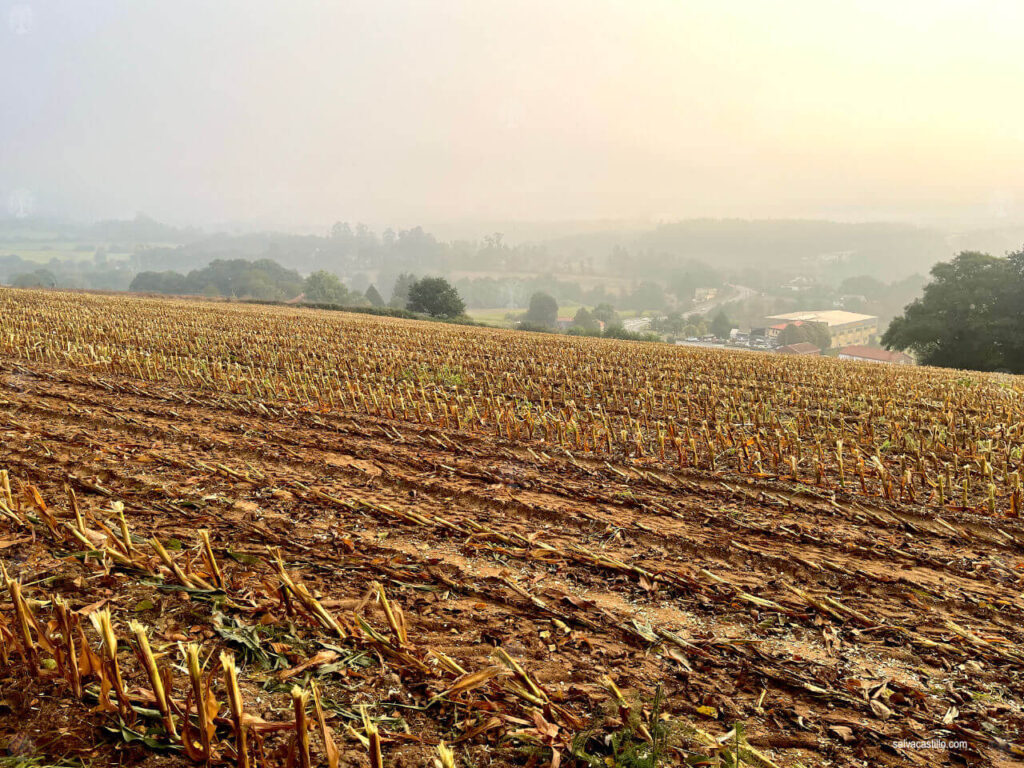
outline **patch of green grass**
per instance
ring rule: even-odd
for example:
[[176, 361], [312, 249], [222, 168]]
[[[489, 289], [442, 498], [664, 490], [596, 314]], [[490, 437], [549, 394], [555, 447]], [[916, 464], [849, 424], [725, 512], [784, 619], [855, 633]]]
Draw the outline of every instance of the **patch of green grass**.
[[[577, 735], [571, 746], [571, 756], [577, 765], [589, 768], [656, 768], [669, 765], [670, 757], [666, 751], [671, 734], [669, 725], [660, 718], [663, 701], [662, 690], [660, 684], [655, 695], [650, 714], [646, 719], [642, 717], [643, 708], [638, 700], [631, 708], [629, 720], [611, 731], [605, 731], [602, 727], [607, 721], [596, 723], [594, 727]], [[652, 736], [649, 742], [642, 734], [645, 729]]]
[[526, 309], [510, 309], [506, 307], [498, 307], [496, 308], [468, 308], [465, 313], [474, 320], [478, 322], [482, 322], [501, 327], [511, 327], [514, 321], [509, 315], [518, 315], [524, 313]]
[[[750, 746], [746, 739], [744, 725], [738, 722], [726, 736], [717, 737], [681, 720], [662, 718], [663, 694], [660, 684], [656, 690], [649, 714], [645, 714], [644, 702], [635, 695], [628, 705], [628, 722], [622, 722], [623, 707], [610, 706], [605, 716], [596, 718], [591, 728], [578, 734], [573, 740], [570, 751], [571, 763], [582, 768], [666, 768], [671, 765], [715, 765], [721, 768], [740, 768], [744, 765], [775, 766], [767, 757]], [[695, 752], [688, 744], [696, 744], [699, 749]]]

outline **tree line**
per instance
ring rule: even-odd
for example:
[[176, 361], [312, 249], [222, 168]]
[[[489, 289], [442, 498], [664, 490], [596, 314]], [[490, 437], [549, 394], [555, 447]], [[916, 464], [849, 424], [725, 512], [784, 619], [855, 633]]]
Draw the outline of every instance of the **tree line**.
[[[292, 301], [297, 303], [330, 305], [345, 307], [384, 307], [386, 302], [372, 283], [364, 292], [350, 290], [337, 275], [319, 269], [303, 279], [298, 271], [286, 268], [271, 259], [246, 260], [245, 259], [215, 260], [205, 267], [192, 270], [185, 274], [173, 271], [150, 271], [139, 273], [128, 288], [132, 292], [177, 295], [194, 295], [266, 301]], [[388, 307], [445, 318], [464, 316], [465, 305], [455, 288], [444, 277], [418, 277], [404, 272], [396, 281]]]

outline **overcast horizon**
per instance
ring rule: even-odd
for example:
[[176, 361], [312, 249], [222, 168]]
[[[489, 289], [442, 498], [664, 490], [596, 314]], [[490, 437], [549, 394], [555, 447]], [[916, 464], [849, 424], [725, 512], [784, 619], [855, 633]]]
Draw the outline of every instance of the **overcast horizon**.
[[705, 217], [902, 221], [950, 228], [1024, 224], [1024, 108], [1014, 94], [1024, 72], [1018, 53], [1024, 7], [1006, 2], [736, 2], [726, 10], [711, 2], [366, 2], [327, 7], [311, 2], [132, 3], [127, 0], [4, 2], [0, 51], [0, 195], [33, 213], [81, 219], [128, 218], [141, 211], [159, 220], [208, 226], [229, 221], [256, 228], [315, 229], [342, 218], [380, 228], [420, 225], [440, 231], [470, 230], [484, 222], [647, 222]]

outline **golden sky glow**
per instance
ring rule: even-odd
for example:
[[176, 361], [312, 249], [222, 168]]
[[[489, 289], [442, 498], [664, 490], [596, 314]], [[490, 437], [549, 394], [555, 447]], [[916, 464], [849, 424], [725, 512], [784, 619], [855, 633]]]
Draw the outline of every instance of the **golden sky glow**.
[[463, 219], [649, 219], [718, 216], [977, 221], [1024, 219], [1024, 3], [942, 0], [731, 2], [553, 0], [358, 2], [97, 2], [1, 3], [6, 16], [16, 7], [33, 7], [29, 29], [5, 29], [0, 44], [0, 190], [29, 189], [40, 207], [87, 217], [147, 213], [164, 218], [265, 220], [283, 224], [328, 223], [338, 218], [401, 225]]

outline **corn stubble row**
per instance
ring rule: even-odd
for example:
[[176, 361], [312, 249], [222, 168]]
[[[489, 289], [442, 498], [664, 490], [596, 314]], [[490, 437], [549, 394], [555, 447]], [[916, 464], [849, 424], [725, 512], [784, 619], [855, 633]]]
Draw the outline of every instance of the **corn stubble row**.
[[[144, 727], [167, 746], [178, 747], [195, 763], [233, 763], [240, 768], [279, 764], [266, 745], [269, 737], [287, 737], [286, 765], [337, 767], [340, 755], [317, 682], [291, 688], [292, 721], [267, 721], [247, 708], [240, 683], [241, 671], [233, 653], [204, 648], [197, 642], [167, 644], [156, 654], [147, 626], [131, 619], [118, 629], [108, 607], [74, 611], [60, 594], [34, 589], [31, 597], [0, 561], [0, 584], [10, 601], [0, 600], [0, 673], [25, 674], [64, 689], [68, 697], [112, 717], [124, 728]], [[515, 705], [538, 713], [542, 722], [557, 730], [556, 722], [578, 730], [583, 723], [551, 699], [546, 689], [518, 662], [499, 648], [495, 652], [496, 664], [471, 672], [440, 651], [420, 647], [410, 638], [401, 607], [390, 599], [381, 583], [374, 582], [362, 602], [376, 600], [382, 608], [388, 629], [381, 632], [356, 610], [350, 618], [330, 613], [303, 583], [289, 573], [279, 550], [269, 549], [266, 561], [278, 578], [274, 596], [281, 603], [280, 623], [297, 611], [312, 631], [325, 633], [331, 640], [375, 651], [391, 666], [443, 688], [430, 702], [454, 701], [473, 710], [474, 700], [466, 695], [478, 690], [488, 695], [494, 713], [493, 698], [503, 699], [514, 722], [529, 722], [513, 716]], [[34, 486], [20, 483], [15, 494], [7, 470], [0, 470], [0, 520], [8, 527], [40, 537], [57, 554], [84, 545], [83, 562], [105, 573], [115, 569], [134, 576], [176, 582], [189, 589], [224, 596], [223, 605], [243, 616], [254, 611], [250, 589], [243, 588], [250, 575], [245, 570], [229, 579], [221, 570], [207, 531], [200, 531], [197, 557], [173, 556], [156, 537], [145, 542], [129, 530], [121, 503], [115, 502], [103, 513], [82, 509], [73, 490], [66, 486], [67, 504], [63, 511], [47, 504]], [[349, 725], [348, 734], [364, 747], [372, 767], [383, 766], [381, 730], [363, 706], [361, 731]], [[437, 744], [435, 764], [443, 768], [455, 766], [455, 753], [442, 741]], [[130, 686], [127, 681], [142, 675], [148, 686]], [[315, 746], [310, 731], [319, 737]]]
[[[396, 433], [407, 427], [448, 449], [479, 435], [547, 460], [549, 452], [664, 471], [759, 478], [921, 507], [1016, 517], [1021, 513], [1024, 436], [1021, 379], [841, 363], [480, 330], [329, 313], [234, 305], [0, 290], [0, 353], [10, 360], [3, 373], [16, 381], [20, 367], [73, 369], [108, 390], [187, 398], [188, 389], [205, 390], [247, 412], [366, 416]], [[337, 764], [337, 748], [316, 686], [289, 692], [290, 720], [267, 723], [245, 706], [246, 674], [232, 656], [191, 644], [163, 648], [150, 628], [97, 610], [85, 621], [59, 598], [24, 586], [4, 572], [1, 584], [10, 600], [0, 604], [0, 664], [44, 679], [59, 678], [73, 699], [89, 702], [130, 725], [140, 718], [159, 723], [161, 738], [202, 763], [213, 757], [243, 766], [272, 763], [264, 743], [287, 739], [290, 765]], [[384, 615], [385, 629], [374, 627], [367, 614], [334, 614], [288, 569], [279, 551], [269, 550], [258, 580], [271, 581], [282, 609], [302, 615], [306, 629], [336, 642], [372, 650], [402, 673], [429, 679], [438, 701], [470, 706], [477, 694], [523, 725], [542, 717], [536, 733], [560, 732], [554, 749], [583, 724], [556, 704], [521, 664], [498, 651], [492, 665], [473, 670], [412, 640], [400, 607], [375, 583], [369, 595]], [[13, 493], [9, 478], [0, 471], [0, 521], [36, 533], [57, 550], [85, 550], [92, 566], [176, 583], [190, 590], [222, 594], [225, 606], [245, 617], [253, 594], [240, 589], [238, 569], [222, 570], [206, 532], [186, 556], [157, 540], [135, 537], [118, 503], [101, 515], [82, 509], [70, 488], [63, 513], [52, 511], [32, 485]], [[464, 533], [481, 532], [507, 546], [548, 546], [468, 522], [424, 518], [414, 511], [377, 506], [374, 513]], [[660, 577], [599, 552], [574, 545], [560, 556], [653, 581]], [[847, 605], [786, 587], [823, 615], [878, 628]], [[347, 728], [375, 765], [381, 764], [381, 731], [365, 711], [361, 729]], [[738, 591], [729, 599], [781, 611], [779, 604]], [[620, 709], [629, 706], [610, 680], [606, 688]], [[452, 765], [452, 752], [442, 745], [436, 754], [439, 765]], [[931, 642], [898, 627], [912, 642]]]
[[365, 414], [455, 434], [488, 434], [543, 451], [560, 450], [656, 467], [774, 479], [933, 508], [1018, 518], [1024, 505], [1024, 382], [1021, 378], [808, 359], [552, 337], [277, 308], [0, 290], [0, 352], [18, 360], [227, 393], [253, 408]]

